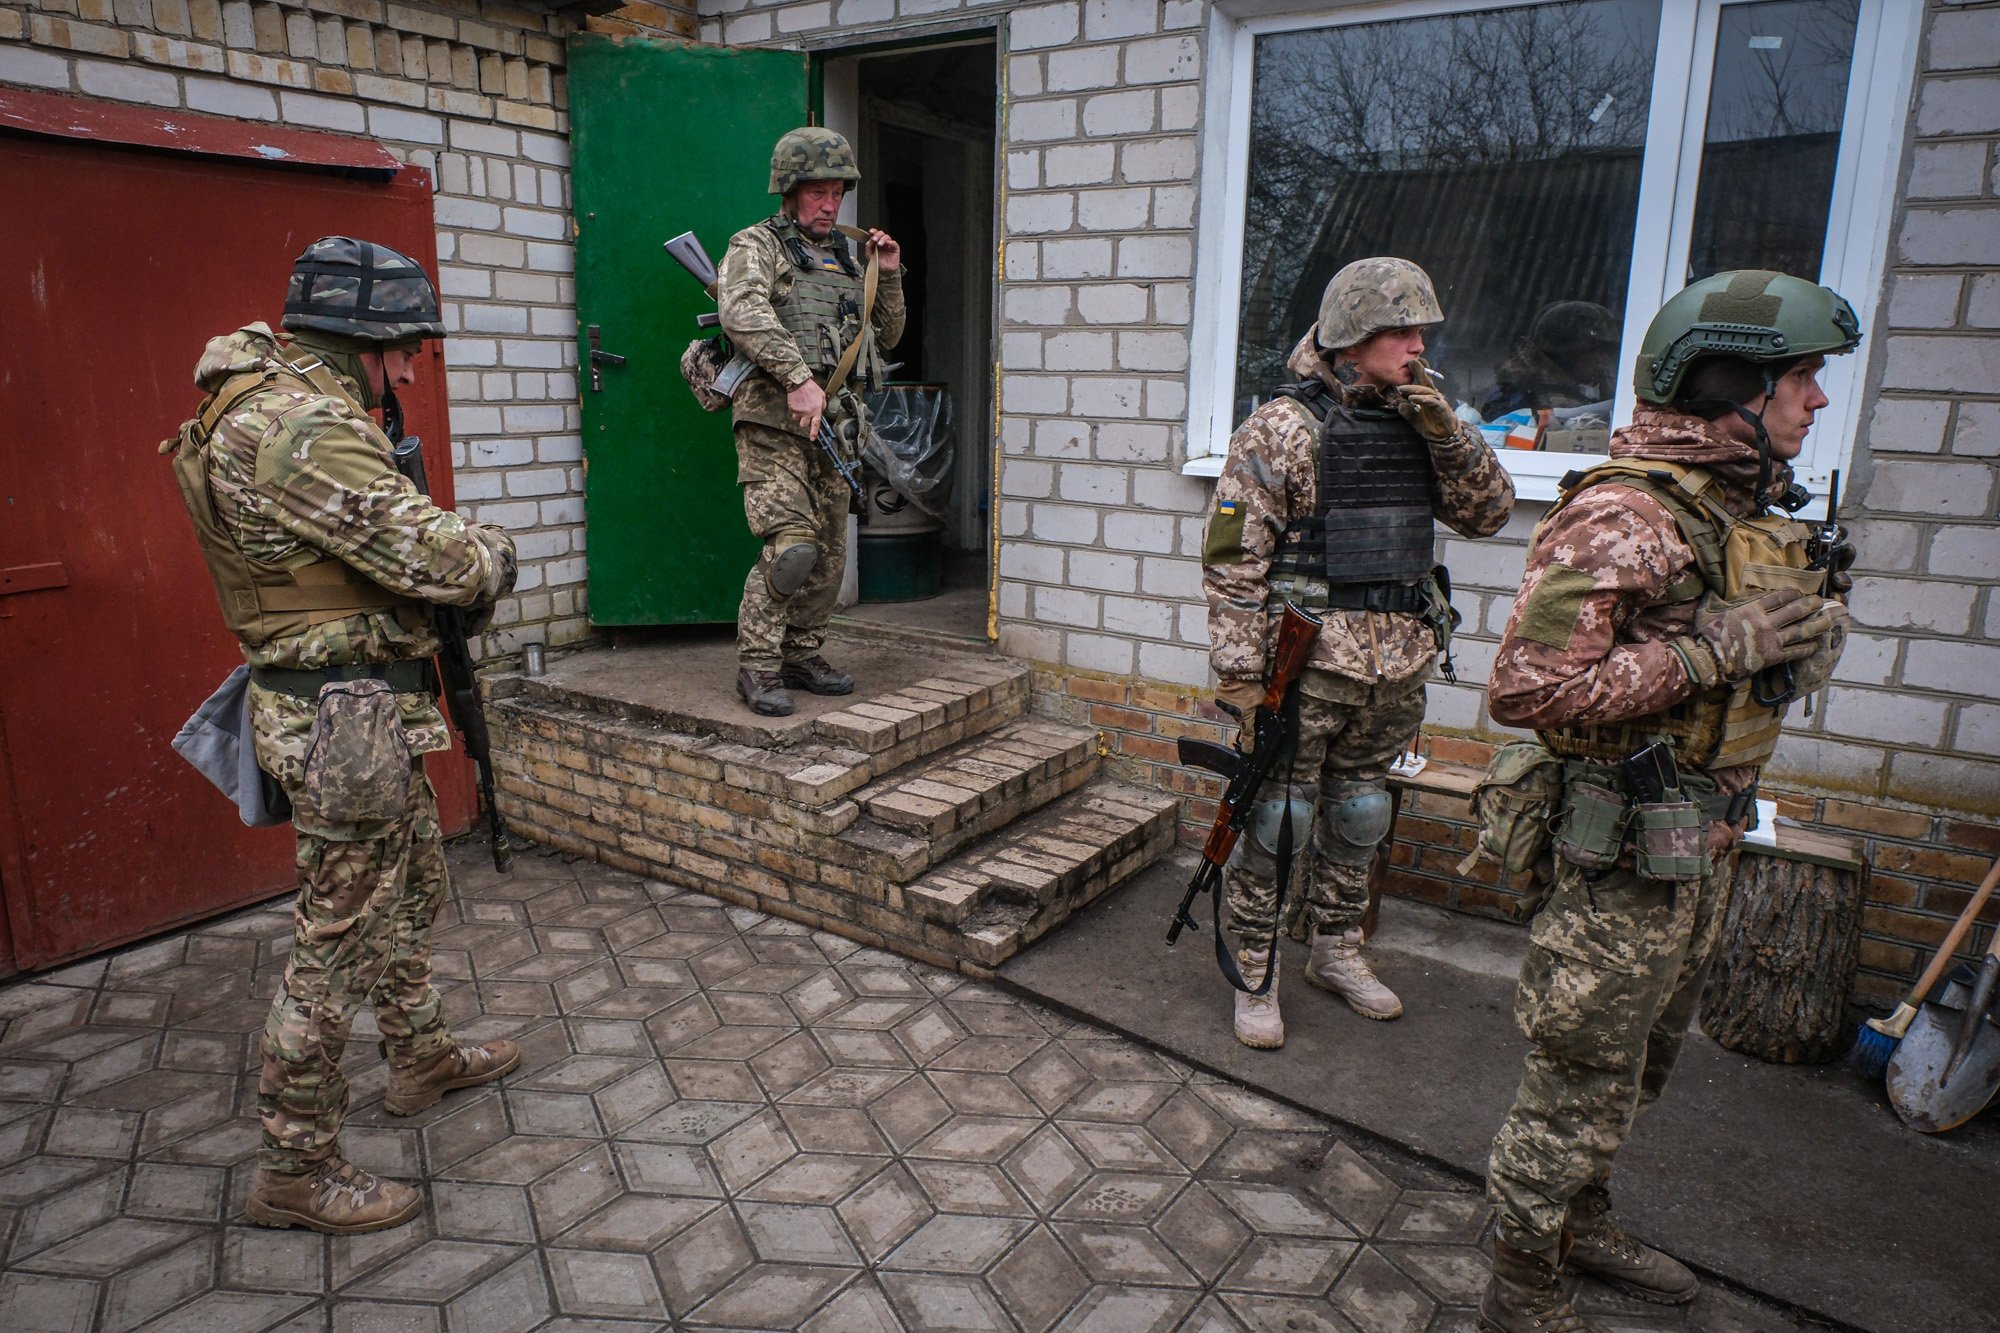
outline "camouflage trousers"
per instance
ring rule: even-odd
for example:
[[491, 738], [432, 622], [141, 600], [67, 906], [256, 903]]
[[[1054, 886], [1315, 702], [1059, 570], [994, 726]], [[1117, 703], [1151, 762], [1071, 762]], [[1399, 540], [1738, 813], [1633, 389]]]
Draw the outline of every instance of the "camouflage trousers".
[[[1286, 924], [1297, 934], [1339, 933], [1358, 928], [1365, 913], [1371, 866], [1342, 864], [1326, 854], [1334, 835], [1331, 793], [1344, 783], [1383, 780], [1393, 759], [1413, 741], [1424, 717], [1426, 672], [1398, 682], [1366, 683], [1316, 668], [1303, 674], [1299, 692], [1299, 741], [1287, 788], [1279, 785], [1285, 775], [1276, 773], [1263, 789], [1262, 800], [1294, 800], [1315, 811], [1309, 827], [1294, 823], [1294, 894], [1288, 896]], [[1240, 839], [1225, 872], [1230, 927], [1248, 947], [1262, 947], [1272, 936], [1277, 905], [1276, 858], [1248, 833]]]
[[393, 1065], [408, 1065], [436, 1054], [451, 1044], [439, 997], [430, 982], [431, 931], [449, 886], [435, 799], [419, 763], [404, 817], [369, 829], [371, 836], [347, 840], [298, 833], [295, 858], [301, 888], [295, 907], [295, 935], [284, 978], [266, 1023], [258, 1100], [263, 1135], [258, 1166], [275, 1171], [298, 1172], [335, 1153], [350, 1091], [340, 1067], [354, 1016], [362, 1004], [372, 1002]]
[[1516, 996], [1516, 1020], [1532, 1044], [1514, 1105], [1494, 1141], [1487, 1171], [1500, 1239], [1517, 1248], [1542, 1249], [1558, 1240], [1574, 1194], [1605, 1176], [1639, 1109], [1659, 1096], [1679, 1055], [1719, 936], [1737, 858], [1725, 854], [1702, 879], [1670, 884], [1618, 869], [1594, 880], [1560, 859], [1555, 890], [1532, 924]]
[[[784, 661], [801, 661], [820, 652], [845, 568], [850, 489], [820, 448], [809, 440], [764, 426], [743, 422], [735, 427], [738, 473], [749, 528], [764, 544], [746, 579], [738, 616], [738, 664], [743, 669], [776, 671]], [[777, 553], [800, 541], [817, 547], [819, 555], [805, 583], [788, 597], [780, 597], [770, 587], [767, 570]]]

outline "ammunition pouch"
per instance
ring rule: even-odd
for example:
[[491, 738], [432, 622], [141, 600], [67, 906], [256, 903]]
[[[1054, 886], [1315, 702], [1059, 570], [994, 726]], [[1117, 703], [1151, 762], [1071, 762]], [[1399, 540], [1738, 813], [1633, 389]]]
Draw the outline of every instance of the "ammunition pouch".
[[1717, 819], [1737, 822], [1745, 809], [1754, 810], [1754, 788], [1734, 796], [1719, 796], [1711, 779], [1695, 771], [1682, 771], [1681, 786], [1666, 792], [1662, 802], [1632, 802], [1624, 778], [1616, 767], [1572, 758], [1562, 762], [1562, 788], [1554, 828], [1554, 852], [1591, 877], [1614, 869], [1629, 847], [1635, 873], [1644, 878], [1668, 883], [1699, 880], [1708, 870], [1708, 824]]

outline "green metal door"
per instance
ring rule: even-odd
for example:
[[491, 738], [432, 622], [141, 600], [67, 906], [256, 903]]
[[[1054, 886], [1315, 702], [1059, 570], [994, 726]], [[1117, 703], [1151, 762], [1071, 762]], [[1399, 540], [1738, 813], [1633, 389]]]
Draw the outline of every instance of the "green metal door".
[[[714, 304], [661, 247], [667, 239], [692, 228], [718, 264], [731, 234], [775, 211], [768, 186], [770, 151], [779, 135], [806, 122], [809, 58], [801, 52], [731, 49], [581, 33], [570, 40], [569, 66], [590, 616], [600, 626], [732, 622], [757, 546], [743, 519], [728, 414], [702, 412], [679, 375], [678, 362], [700, 314]], [[625, 358], [623, 365], [592, 361], [592, 333], [601, 352]]]

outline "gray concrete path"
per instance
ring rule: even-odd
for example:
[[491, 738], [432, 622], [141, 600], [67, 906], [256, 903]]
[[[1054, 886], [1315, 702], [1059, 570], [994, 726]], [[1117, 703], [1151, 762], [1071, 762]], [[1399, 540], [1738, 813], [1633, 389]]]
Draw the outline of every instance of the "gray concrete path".
[[[2000, 1329], [2000, 1112], [1989, 1112], [1950, 1136], [1924, 1136], [1901, 1126], [1881, 1089], [1840, 1067], [1780, 1067], [1725, 1051], [1696, 1032], [1664, 1097], [1642, 1117], [1618, 1161], [1613, 1198], [1629, 1228], [1712, 1274], [1832, 1319], [1886, 1333]], [[1023, 993], [1132, 1035], [1183, 1059], [1422, 1154], [1470, 1184], [1483, 1171], [1490, 1140], [1511, 1102], [1526, 1045], [1512, 1022], [1512, 990], [1525, 935], [1517, 928], [1398, 900], [1386, 901], [1372, 957], [1407, 1006], [1404, 1019], [1386, 1024], [1361, 1019], [1331, 995], [1301, 982], [1305, 950], [1288, 942], [1280, 980], [1288, 1041], [1280, 1052], [1253, 1052], [1230, 1037], [1230, 994], [1217, 973], [1205, 902], [1199, 906], [1204, 933], [1165, 949], [1164, 931], [1195, 864], [1185, 855], [1156, 866], [1001, 969], [1003, 980]]]
[[[437, 929], [437, 977], [459, 1036], [520, 1039], [524, 1064], [500, 1084], [462, 1091], [409, 1121], [382, 1113], [383, 1067], [366, 1020], [347, 1053], [357, 1099], [345, 1151], [367, 1168], [428, 1185], [426, 1212], [409, 1226], [349, 1239], [249, 1227], [241, 1214], [252, 1171], [258, 1038], [291, 934], [285, 904], [252, 910], [0, 990], [0, 1329], [316, 1333], [625, 1333], [672, 1328], [863, 1330], [1339, 1330], [1343, 1333], [1468, 1333], [1483, 1275], [1484, 1205], [1465, 1179], [996, 986], [979, 984], [673, 888], [531, 851], [499, 878], [475, 844], [452, 852], [457, 889]], [[1679, 1328], [1766, 1333], [1806, 1326], [1743, 1295], [1715, 1289], [1686, 1311], [1655, 1311], [1585, 1288], [1603, 1333]]]

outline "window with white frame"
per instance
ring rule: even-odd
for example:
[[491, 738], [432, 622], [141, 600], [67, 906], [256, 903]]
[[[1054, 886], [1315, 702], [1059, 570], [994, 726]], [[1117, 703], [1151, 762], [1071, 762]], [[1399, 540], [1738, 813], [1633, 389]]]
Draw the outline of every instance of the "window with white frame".
[[[1216, 348], [1214, 363], [1197, 368], [1190, 472], [1211, 472], [1234, 424], [1289, 377], [1284, 360], [1315, 317], [1324, 282], [1347, 261], [1381, 253], [1410, 257], [1433, 275], [1447, 317], [1428, 349], [1462, 415], [1501, 449], [1523, 496], [1548, 499], [1560, 474], [1604, 451], [1611, 427], [1631, 418], [1630, 370], [1652, 312], [1689, 281], [1727, 268], [1770, 267], [1827, 282], [1865, 313], [1874, 310], [1920, 8], [1903, 0], [1395, 0], [1311, 16], [1215, 21], [1209, 93], [1209, 160], [1227, 185], [1204, 213], [1204, 324], [1195, 345]], [[1811, 486], [1845, 459], [1858, 417], [1861, 357], [1840, 357], [1821, 378], [1835, 402], [1816, 427], [1801, 469]]]

